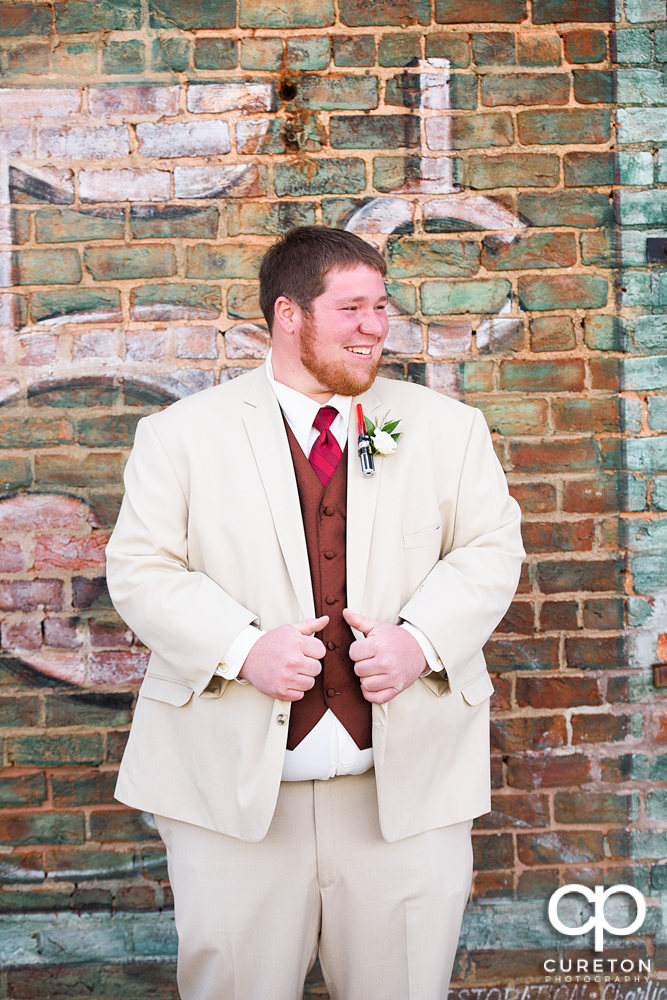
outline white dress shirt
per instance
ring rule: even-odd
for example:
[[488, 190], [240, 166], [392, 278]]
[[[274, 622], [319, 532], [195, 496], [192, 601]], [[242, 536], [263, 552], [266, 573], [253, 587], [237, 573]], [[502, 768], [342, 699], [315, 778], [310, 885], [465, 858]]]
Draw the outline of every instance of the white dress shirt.
[[[373, 749], [360, 750], [348, 732], [331, 710], [327, 709], [326, 713], [293, 751], [286, 750], [282, 776], [285, 781], [325, 779], [338, 775], [363, 773], [373, 767]], [[307, 457], [319, 434], [313, 423], [321, 405], [305, 395], [274, 379], [270, 351], [266, 363], [266, 372], [282, 411], [298, 443]], [[265, 632], [249, 624], [236, 638], [227, 650], [216, 672], [225, 678], [239, 680], [238, 675], [252, 646]], [[334, 407], [338, 412], [331, 425], [330, 429], [343, 451], [347, 442], [352, 398], [334, 395], [325, 405]], [[434, 647], [421, 630], [405, 621], [401, 626], [410, 632], [419, 643], [424, 653], [429, 670], [442, 671], [443, 666]]]

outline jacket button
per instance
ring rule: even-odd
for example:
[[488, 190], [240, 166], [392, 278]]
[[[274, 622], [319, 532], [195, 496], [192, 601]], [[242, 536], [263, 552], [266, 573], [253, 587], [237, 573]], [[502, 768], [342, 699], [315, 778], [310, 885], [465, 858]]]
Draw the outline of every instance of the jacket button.
[[327, 650], [332, 651], [336, 649], [336, 645], [333, 641], [329, 641], [327, 644]]
[[324, 510], [324, 514], [327, 516], [332, 516], [335, 512], [335, 508], [331, 506], [327, 506]]
[[335, 557], [335, 553], [332, 549], [329, 549], [325, 550], [324, 555], [327, 560], [331, 560]]
[[325, 600], [325, 601], [327, 605], [331, 605], [335, 604], [337, 600], [336, 598], [331, 596], [327, 596]]
[[288, 716], [285, 714], [279, 714], [276, 720], [278, 725], [286, 725], [288, 721]]
[[334, 688], [329, 688], [326, 693], [328, 697], [334, 697], [337, 693]]

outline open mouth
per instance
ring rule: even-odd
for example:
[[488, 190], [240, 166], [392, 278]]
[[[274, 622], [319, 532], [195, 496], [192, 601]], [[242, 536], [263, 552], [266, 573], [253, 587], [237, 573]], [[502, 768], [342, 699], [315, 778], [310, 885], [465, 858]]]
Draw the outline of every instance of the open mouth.
[[372, 348], [368, 347], [346, 347], [345, 350], [352, 353], [362, 356], [370, 357], [372, 353]]

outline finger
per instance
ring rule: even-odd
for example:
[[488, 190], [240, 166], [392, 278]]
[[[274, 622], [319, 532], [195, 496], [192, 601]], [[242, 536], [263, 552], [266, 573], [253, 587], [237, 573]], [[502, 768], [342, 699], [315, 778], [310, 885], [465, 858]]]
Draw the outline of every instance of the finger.
[[343, 609], [343, 615], [346, 621], [350, 626], [367, 635], [378, 623], [347, 608]]
[[364, 691], [375, 693], [384, 690], [392, 689], [398, 693], [398, 690], [390, 677], [382, 673], [364, 676], [361, 681], [361, 686]]
[[372, 658], [376, 652], [375, 643], [364, 639], [362, 640], [357, 640], [350, 645], [349, 651], [349, 655], [352, 660], [356, 662]]
[[298, 630], [302, 635], [309, 636], [323, 629], [328, 624], [329, 618], [328, 616], [322, 616], [318, 618], [304, 620], [297, 623], [293, 623], [292, 627]]
[[301, 645], [301, 650], [305, 656], [312, 657], [319, 660], [325, 656], [326, 650], [324, 644], [317, 638], [311, 636], [305, 637], [304, 641]]
[[302, 674], [309, 677], [315, 677], [322, 671], [322, 665], [319, 658], [305, 656], [301, 662], [296, 668], [297, 674]]
[[383, 704], [392, 700], [397, 696], [398, 692], [396, 688], [386, 688], [377, 692], [367, 691], [362, 686], [362, 693], [366, 701], [375, 704]]

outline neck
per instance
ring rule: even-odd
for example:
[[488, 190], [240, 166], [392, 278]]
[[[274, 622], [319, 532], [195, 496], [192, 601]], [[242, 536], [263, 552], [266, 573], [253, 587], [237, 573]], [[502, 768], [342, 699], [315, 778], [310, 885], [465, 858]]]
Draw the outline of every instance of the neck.
[[301, 362], [286, 356], [273, 346], [271, 360], [274, 380], [282, 383], [322, 405], [326, 403], [333, 397], [334, 393], [320, 384]]

